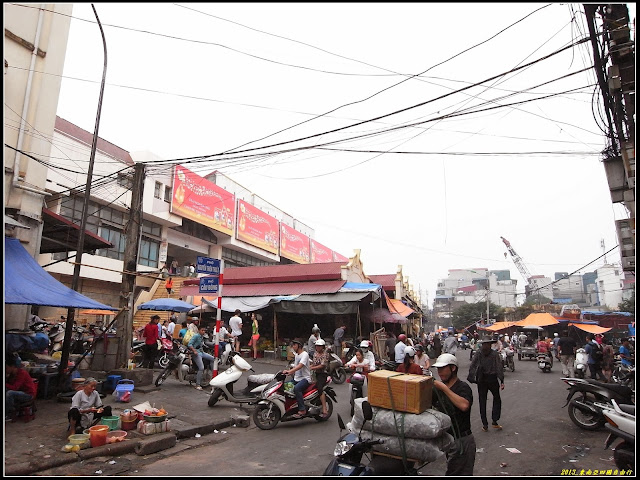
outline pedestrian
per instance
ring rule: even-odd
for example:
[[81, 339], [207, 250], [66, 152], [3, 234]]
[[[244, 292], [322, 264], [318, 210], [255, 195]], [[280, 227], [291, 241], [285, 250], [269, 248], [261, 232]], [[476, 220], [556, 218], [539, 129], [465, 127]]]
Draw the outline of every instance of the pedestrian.
[[397, 340], [395, 334], [389, 330], [387, 339], [385, 341], [385, 354], [388, 360], [395, 361], [395, 355], [394, 350]]
[[189, 276], [192, 277], [196, 277], [196, 269], [194, 264], [192, 262], [189, 266]]
[[145, 344], [143, 348], [143, 358], [141, 366], [143, 368], [153, 369], [155, 360], [157, 355], [159, 335], [158, 324], [160, 320], [160, 316], [156, 314], [152, 315], [148, 324], [144, 328], [143, 333]]
[[11, 420], [15, 414], [15, 404], [30, 401], [36, 398], [37, 392], [37, 386], [30, 375], [22, 366], [20, 357], [16, 355], [8, 355], [5, 360], [5, 421]]
[[104, 406], [99, 394], [96, 390], [97, 380], [92, 377], [88, 377], [84, 382], [81, 389], [76, 392], [72, 398], [71, 406], [68, 412], [69, 427], [66, 434], [82, 433], [84, 429], [98, 423], [100, 419], [106, 416], [112, 416], [112, 410], [111, 406]]
[[196, 376], [196, 384], [195, 388], [198, 390], [202, 390], [201, 384], [204, 372], [204, 364], [203, 360], [207, 360], [211, 363], [215, 361], [215, 358], [209, 354], [203, 351], [204, 335], [206, 331], [206, 327], [204, 325], [200, 325], [198, 329], [198, 333], [193, 335], [189, 341], [187, 346], [193, 354], [192, 357], [198, 368]]
[[174, 259], [171, 263], [170, 271], [170, 274], [175, 275], [178, 273], [178, 261]]
[[405, 334], [401, 333], [397, 338], [397, 342], [394, 348], [394, 360], [397, 365], [404, 363], [405, 353], [405, 349], [407, 345], [405, 344], [406, 338]]
[[160, 332], [160, 338], [162, 339], [169, 338], [168, 335], [168, 328], [169, 322], [168, 320], [164, 320], [162, 323], [162, 326]]
[[445, 354], [438, 357], [433, 366], [437, 369], [440, 380], [434, 380], [434, 389], [433, 403], [434, 407], [451, 418], [451, 426], [447, 432], [454, 437], [454, 443], [446, 453], [447, 463], [447, 470], [445, 475], [468, 476], [473, 476], [476, 452], [476, 442], [471, 430], [471, 423], [470, 418], [473, 401], [473, 393], [469, 384], [458, 378], [458, 362], [456, 357], [450, 354]]
[[603, 380], [605, 377], [602, 371], [602, 363], [603, 355], [602, 348], [596, 341], [592, 334], [587, 334], [586, 338], [587, 342], [584, 347], [585, 350], [588, 355], [587, 363], [590, 371], [590, 378], [594, 380]]
[[251, 316], [252, 326], [252, 335], [248, 345], [253, 347], [253, 359], [256, 360], [257, 358], [257, 354], [258, 350], [257, 349], [258, 341], [260, 337], [258, 319], [256, 314], [252, 312]]
[[175, 312], [172, 312], [167, 327], [167, 338], [175, 338], [177, 337], [177, 333], [175, 329], [177, 321], [177, 316]]
[[556, 332], [552, 341], [552, 353], [555, 358], [559, 360], [558, 347], [558, 343], [560, 339], [559, 334]]
[[575, 377], [574, 369], [575, 353], [577, 345], [574, 339], [568, 335], [568, 331], [564, 330], [558, 342], [558, 350], [562, 367], [562, 376], [571, 378]]
[[165, 283], [165, 287], [167, 291], [168, 295], [170, 295], [172, 294], [173, 284], [173, 279], [172, 277], [168, 277]]
[[310, 371], [315, 372], [316, 380], [316, 387], [319, 392], [322, 406], [322, 416], [325, 418], [328, 412], [326, 400], [326, 396], [323, 390], [328, 378], [328, 371], [330, 358], [328, 353], [326, 350], [326, 344], [324, 340], [319, 339], [315, 343], [314, 347], [315, 351], [310, 366]]
[[229, 321], [229, 323], [231, 330], [231, 334], [234, 340], [233, 343], [233, 347], [236, 352], [240, 352], [241, 345], [242, 329], [242, 324], [241, 311], [237, 308]]
[[442, 351], [445, 353], [449, 353], [453, 355], [455, 355], [457, 351], [457, 346], [458, 344], [456, 336], [452, 334], [448, 335], [444, 342], [443, 349]]
[[602, 346], [603, 352], [602, 369], [606, 382], [610, 382], [612, 373], [614, 366], [614, 351], [613, 346], [606, 342]]
[[186, 333], [188, 329], [188, 325], [186, 321], [183, 321], [181, 324], [181, 328], [178, 333], [178, 339], [182, 339]]
[[346, 325], [342, 324], [335, 330], [333, 335], [334, 341], [334, 349], [336, 354], [340, 357], [342, 357], [342, 344], [346, 329]]
[[632, 364], [632, 357], [629, 349], [630, 345], [629, 338], [624, 337], [626, 338], [622, 338], [622, 343], [619, 348], [618, 352], [620, 356], [622, 365], [630, 367]]
[[166, 279], [169, 275], [169, 270], [167, 267], [166, 262], [165, 262], [162, 267], [161, 270], [161, 274], [163, 279]]
[[433, 341], [433, 345], [435, 353], [435, 358], [439, 357], [442, 353], [442, 344], [440, 336], [437, 332], [434, 336]]
[[315, 352], [315, 345], [316, 341], [320, 339], [321, 335], [320, 334], [320, 330], [316, 323], [312, 328], [312, 332], [308, 340], [307, 349], [308, 353], [310, 354], [314, 352]]
[[290, 346], [295, 355], [292, 369], [282, 371], [285, 375], [294, 374], [293, 381], [294, 385], [294, 391], [298, 405], [298, 410], [297, 414], [300, 416], [306, 415], [306, 408], [303, 395], [308, 386], [311, 382], [311, 378], [309, 354], [303, 350], [303, 345], [301, 341], [297, 340], [292, 340]]
[[502, 427], [498, 422], [501, 416], [501, 401], [500, 390], [504, 390], [504, 373], [500, 354], [492, 348], [492, 344], [497, 340], [482, 340], [480, 350], [474, 356], [469, 368], [470, 372], [477, 370], [477, 383], [480, 414], [484, 432], [488, 432], [488, 423], [486, 409], [488, 393], [490, 390], [493, 398], [492, 413], [492, 427], [501, 431]]

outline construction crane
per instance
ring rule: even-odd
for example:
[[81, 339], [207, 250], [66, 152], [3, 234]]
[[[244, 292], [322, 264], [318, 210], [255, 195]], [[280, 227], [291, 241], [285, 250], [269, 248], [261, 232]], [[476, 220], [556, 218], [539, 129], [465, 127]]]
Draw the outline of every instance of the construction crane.
[[514, 262], [519, 271], [526, 281], [525, 292], [527, 297], [529, 296], [531, 289], [531, 280], [530, 280], [532, 276], [528, 269], [519, 255], [515, 251], [508, 240], [507, 241], [504, 237], [500, 237], [506, 246], [513, 259]]

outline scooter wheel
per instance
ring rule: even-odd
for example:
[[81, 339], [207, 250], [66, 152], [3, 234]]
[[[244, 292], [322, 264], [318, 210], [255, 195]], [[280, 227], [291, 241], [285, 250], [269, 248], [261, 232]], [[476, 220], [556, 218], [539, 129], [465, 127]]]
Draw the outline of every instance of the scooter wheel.
[[209, 398], [208, 402], [208, 406], [211, 407], [215, 406], [215, 405], [218, 401], [223, 391], [218, 388], [216, 388], [212, 393]]
[[253, 419], [256, 426], [263, 430], [269, 430], [274, 428], [278, 423], [280, 421], [281, 415], [279, 408], [275, 405], [271, 404], [258, 404], [253, 413]]
[[156, 380], [155, 383], [155, 387], [159, 387], [163, 384], [164, 380], [166, 380], [170, 374], [170, 370], [166, 367], [159, 375]]
[[336, 384], [341, 384], [345, 382], [347, 377], [346, 371], [341, 367], [339, 367], [331, 373], [331, 375], [332, 381]]
[[166, 368], [166, 367], [169, 363], [169, 359], [166, 353], [159, 358], [158, 362], [160, 367], [162, 368]]
[[[333, 403], [330, 398], [326, 398], [327, 408], [327, 415], [325, 416], [320, 415], [316, 415], [315, 414], [314, 419], [319, 422], [327, 421], [331, 416], [333, 411]], [[322, 405], [320, 400], [318, 400], [317, 405], [321, 408]]]

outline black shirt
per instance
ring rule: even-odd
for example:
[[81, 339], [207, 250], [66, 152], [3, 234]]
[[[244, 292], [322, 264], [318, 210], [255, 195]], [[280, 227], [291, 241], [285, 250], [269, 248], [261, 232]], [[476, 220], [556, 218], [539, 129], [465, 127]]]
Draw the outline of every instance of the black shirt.
[[560, 355], [574, 355], [575, 349], [577, 345], [574, 339], [570, 337], [561, 337], [558, 342], [558, 349]]
[[461, 411], [453, 405], [445, 393], [438, 390], [434, 387], [433, 392], [433, 405], [439, 411], [448, 415], [451, 417], [452, 425], [448, 432], [456, 439], [461, 437], [460, 433], [465, 433], [471, 430], [470, 418], [471, 412], [471, 407], [473, 403], [473, 395], [472, 390], [468, 383], [458, 379], [450, 388], [452, 392], [464, 398], [469, 401], [470, 405], [468, 411]]

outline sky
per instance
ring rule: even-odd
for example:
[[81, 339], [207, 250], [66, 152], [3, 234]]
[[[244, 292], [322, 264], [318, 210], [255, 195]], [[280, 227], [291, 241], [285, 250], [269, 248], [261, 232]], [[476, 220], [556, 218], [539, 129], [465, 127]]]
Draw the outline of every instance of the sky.
[[[588, 33], [581, 4], [487, 3], [144, 3], [96, 3], [96, 10], [105, 33], [108, 56], [106, 81], [98, 135], [129, 152], [149, 150], [164, 160], [198, 157], [198, 162], [180, 163], [203, 176], [216, 169], [315, 230], [315, 240], [347, 257], [359, 248], [366, 275], [395, 273], [399, 267], [426, 304], [432, 305], [439, 279], [446, 278], [450, 269], [478, 268], [509, 269], [521, 293], [526, 285], [500, 237], [506, 237], [533, 275], [554, 276], [554, 272], [591, 272], [606, 262], [602, 254], [618, 245], [614, 221], [628, 216], [621, 204], [612, 204], [600, 153], [605, 147], [601, 101], [592, 65], [590, 42], [564, 49]], [[90, 4], [74, 4], [57, 115], [93, 133], [104, 63], [102, 38]], [[607, 263], [620, 263], [619, 248], [606, 255]], [[635, 5], [629, 4], [631, 17], [635, 19]]]

